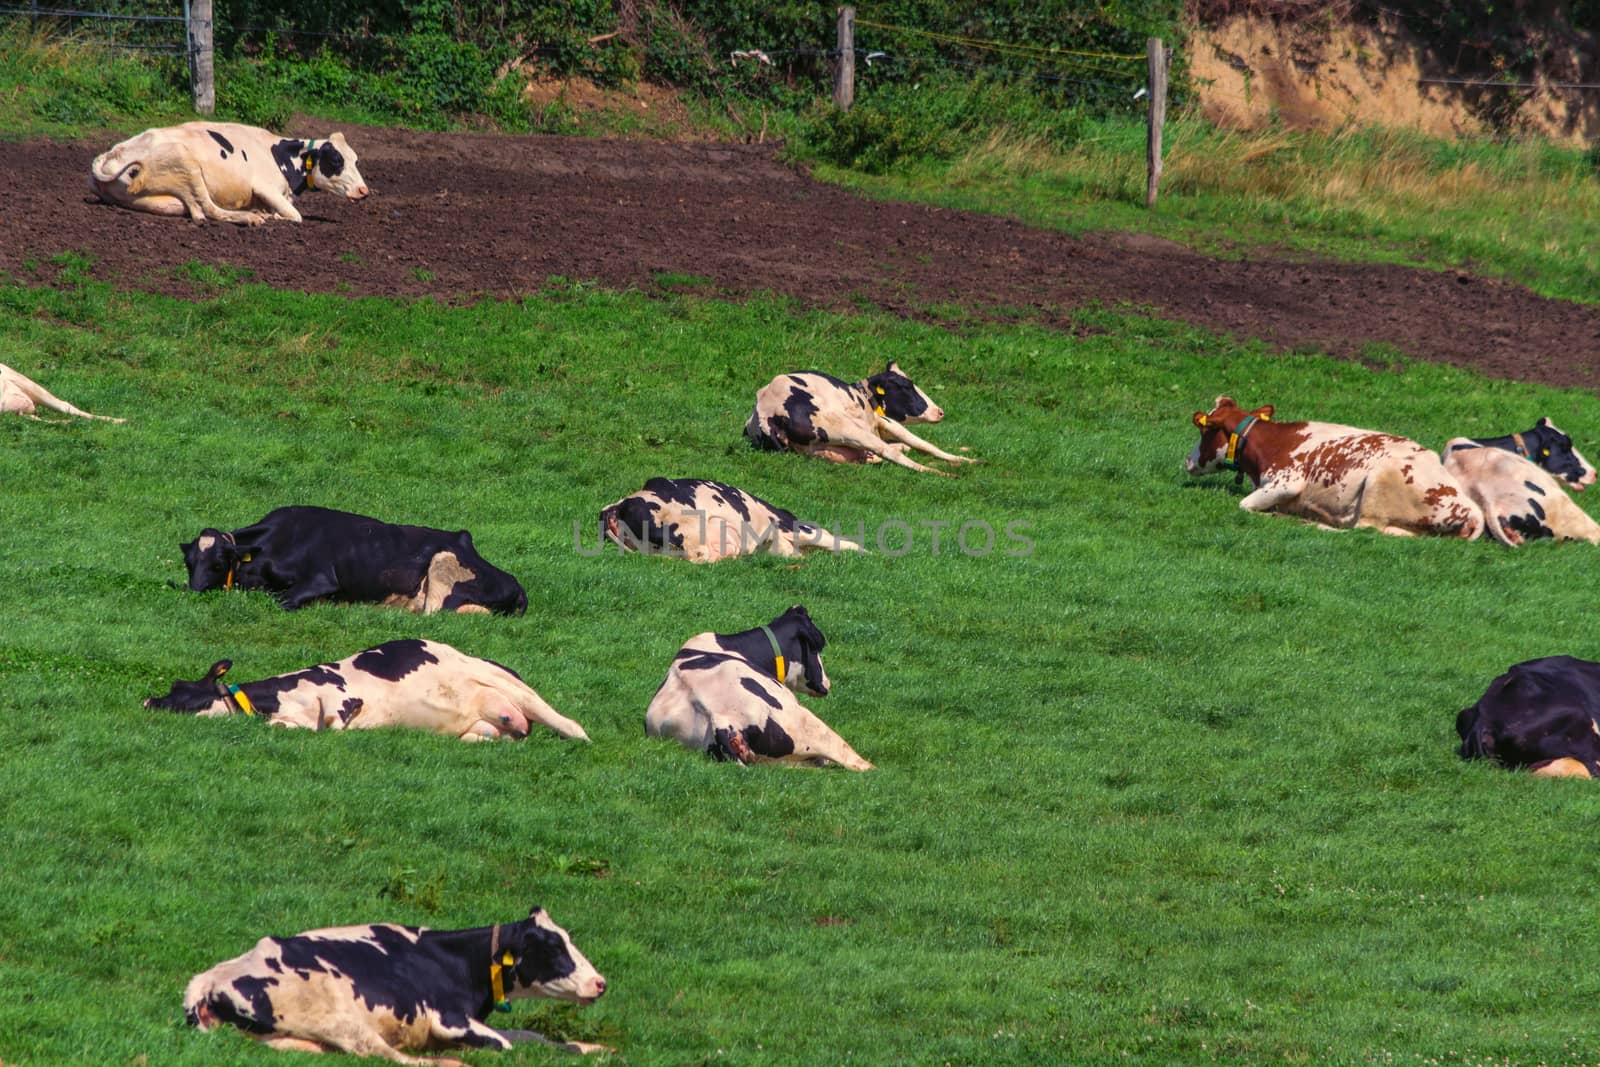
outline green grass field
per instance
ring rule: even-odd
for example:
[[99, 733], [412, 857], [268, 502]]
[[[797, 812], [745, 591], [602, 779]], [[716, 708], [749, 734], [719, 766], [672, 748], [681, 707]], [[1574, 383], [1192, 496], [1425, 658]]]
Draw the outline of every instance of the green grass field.
[[[1453, 715], [1511, 662], [1555, 652], [1600, 657], [1589, 605], [1595, 549], [1341, 535], [1239, 510], [1231, 477], [1186, 478], [1191, 414], [1225, 391], [1246, 404], [1403, 433], [1436, 447], [1451, 435], [1511, 432], [1550, 414], [1596, 455], [1596, 397], [1500, 382], [1400, 360], [1384, 369], [1265, 351], [1129, 314], [1086, 312], [1084, 337], [1002, 326], [953, 332], [876, 317], [814, 314], [774, 301], [653, 300], [563, 284], [522, 302], [462, 307], [289, 294], [231, 284], [196, 302], [117, 293], [79, 280], [65, 257], [60, 289], [0, 287], [6, 360], [77, 404], [130, 422], [0, 425], [0, 1059], [6, 1064], [287, 1064], [232, 1030], [200, 1035], [183, 1024], [179, 998], [189, 976], [273, 933], [370, 920], [457, 927], [513, 919], [542, 903], [612, 983], [588, 1010], [528, 1001], [494, 1022], [607, 1043], [628, 1063], [1591, 1063], [1597, 1059], [1590, 833], [1600, 816], [1593, 784], [1537, 780], [1456, 759]], [[228, 656], [240, 681], [333, 659], [395, 636], [426, 636], [510, 665], [594, 738], [477, 745], [407, 733], [310, 734], [143, 711], [140, 701]], [[528, 587], [525, 618], [417, 617], [360, 605], [282, 612], [265, 594], [187, 594], [177, 542], [300, 501], [473, 532], [479, 549]], [[880, 769], [869, 774], [736, 768], [643, 737], [642, 714], [675, 649], [694, 632], [746, 628], [803, 601], [827, 635], [832, 696], [807, 702]], [[913, 545], [856, 557], [739, 560], [703, 567], [653, 557], [584, 556], [598, 509], [655, 475], [717, 477], [828, 525], [909, 523]], [[778, 371], [814, 367], [852, 379], [897, 358], [949, 413], [927, 436], [985, 460], [950, 479], [752, 452], [739, 433], [755, 389]], [[951, 531], [965, 522], [1027, 523], [1031, 554], [952, 552]], [[572, 1063], [560, 1053], [522, 1046], [472, 1063]], [[928, 522], [950, 523], [935, 555]]]

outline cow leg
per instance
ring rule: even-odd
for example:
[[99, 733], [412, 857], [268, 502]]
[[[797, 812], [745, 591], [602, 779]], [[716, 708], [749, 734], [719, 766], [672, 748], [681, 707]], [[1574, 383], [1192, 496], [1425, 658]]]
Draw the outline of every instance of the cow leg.
[[280, 1051], [295, 1051], [311, 1053], [325, 1053], [329, 1048], [320, 1042], [284, 1035], [267, 1035], [257, 1038], [260, 1044]]
[[264, 191], [258, 190], [255, 194], [256, 199], [269, 207], [276, 216], [295, 223], [302, 223], [302, 216], [286, 196], [280, 190], [272, 190]]
[[[474, 726], [461, 736], [465, 739], [474, 740], [500, 736], [504, 732], [516, 737], [526, 737], [530, 731], [529, 720], [511, 699], [487, 686], [480, 686], [468, 701], [468, 710], [474, 719]], [[486, 725], [493, 730], [493, 734], [479, 733], [477, 737], [469, 737], [475, 728]]]
[[479, 1020], [469, 1018], [464, 1028], [459, 1030], [444, 1026], [437, 1014], [430, 1012], [430, 1040], [436, 1044], [457, 1044], [469, 1047], [508, 1050], [512, 1047], [512, 1040]]
[[1530, 769], [1533, 776], [1544, 777], [1567, 777], [1592, 778], [1591, 772], [1581, 761], [1567, 756], [1557, 759], [1531, 764]]
[[835, 552], [850, 551], [864, 551], [863, 545], [839, 536], [817, 525], [802, 522], [797, 524], [792, 540], [792, 551], [778, 554], [789, 555], [799, 555], [811, 550], [826, 550]]
[[859, 449], [898, 465], [922, 472], [950, 476], [945, 472], [936, 470], [919, 463], [905, 455], [906, 448], [903, 444], [886, 442], [874, 432], [863, 434], [855, 430], [853, 426], [833, 436], [829, 447]]
[[321, 572], [286, 590], [279, 597], [282, 607], [287, 610], [296, 610], [310, 602], [330, 595], [337, 590], [337, 582], [333, 577], [325, 572]]
[[1244, 510], [1255, 512], [1264, 512], [1273, 510], [1279, 506], [1296, 498], [1301, 492], [1304, 486], [1296, 484], [1263, 484], [1240, 500], [1239, 507]]
[[349, 1015], [327, 1019], [318, 1025], [306, 1026], [303, 1035], [291, 1035], [303, 1040], [307, 1040], [357, 1056], [375, 1056], [390, 1062], [421, 1067], [436, 1067], [441, 1064], [456, 1067], [469, 1067], [461, 1061], [449, 1058], [427, 1058], [410, 1056], [392, 1046], [373, 1028], [362, 1019]]
[[942, 450], [916, 435], [900, 423], [885, 416], [877, 416], [879, 430], [900, 442], [941, 459], [957, 463], [977, 463], [977, 459], [952, 454]]
[[572, 1053], [587, 1054], [606, 1052], [616, 1052], [613, 1048], [599, 1044], [583, 1042], [563, 1042], [550, 1039], [537, 1032], [529, 1030], [495, 1031], [498, 1035], [515, 1044], [534, 1042], [553, 1046]]
[[831, 462], [842, 463], [877, 463], [882, 461], [880, 457], [861, 449], [839, 446], [831, 445], [810, 445], [803, 449], [804, 454]]

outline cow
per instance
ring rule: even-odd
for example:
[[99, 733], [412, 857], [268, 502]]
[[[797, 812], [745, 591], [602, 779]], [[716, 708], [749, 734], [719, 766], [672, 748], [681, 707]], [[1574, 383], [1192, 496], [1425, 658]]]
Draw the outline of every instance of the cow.
[[600, 513], [600, 536], [622, 549], [676, 556], [695, 562], [707, 562], [765, 551], [790, 558], [811, 550], [862, 551], [860, 544], [835, 535], [815, 524], [798, 520], [792, 513], [724, 483], [702, 479], [672, 479], [656, 477], [647, 481], [641, 490], [606, 506]]
[[1562, 655], [1529, 660], [1514, 665], [1491, 682], [1476, 704], [1462, 709], [1455, 720], [1461, 759], [1489, 759], [1511, 768], [1525, 767], [1538, 775], [1552, 777], [1600, 777], [1600, 663]]
[[1447, 443], [1446, 452], [1475, 447], [1492, 447], [1512, 452], [1541, 467], [1565, 481], [1570, 489], [1581, 491], [1596, 482], [1596, 469], [1586, 461], [1573, 445], [1572, 439], [1547, 417], [1541, 417], [1532, 429], [1523, 432], [1483, 439], [1456, 438]]
[[802, 605], [796, 605], [766, 624], [734, 634], [702, 633], [690, 638], [677, 653], [646, 712], [646, 736], [675, 739], [692, 750], [745, 765], [758, 762], [783, 762], [813, 766], [836, 765], [861, 772], [874, 767], [794, 696], [795, 692], [824, 697], [829, 689], [820, 654], [827, 642]]
[[1231, 397], [1219, 396], [1210, 412], [1195, 412], [1191, 419], [1202, 435], [1184, 464], [1191, 477], [1228, 468], [1250, 478], [1255, 489], [1242, 498], [1239, 506], [1246, 511], [1292, 514], [1329, 528], [1373, 527], [1393, 535], [1435, 534], [1472, 540], [1482, 535], [1483, 513], [1445, 470], [1438, 456], [1415, 442], [1399, 436], [1323, 422], [1272, 422], [1273, 405], [1266, 405], [1246, 413]]
[[906, 429], [904, 423], [935, 423], [943, 419], [945, 413], [891, 361], [884, 372], [853, 383], [816, 371], [779, 375], [757, 392], [755, 406], [745, 426], [745, 434], [757, 448], [772, 451], [790, 450], [836, 462], [873, 463], [885, 460], [921, 472], [945, 473], [912, 460], [906, 453], [908, 446], [952, 463], [975, 463], [974, 459], [945, 452]]
[[234, 686], [221, 681], [232, 666], [231, 659], [218, 660], [198, 681], [175, 680], [166, 694], [143, 701], [146, 708], [211, 717], [241, 714], [259, 718], [275, 726], [321, 730], [338, 730], [406, 727], [471, 741], [527, 737], [535, 722], [568, 739], [589, 740], [580, 724], [559, 714], [514, 672], [502, 665], [467, 655], [441, 642], [409, 638], [389, 641], [341, 660]]
[[264, 937], [249, 951], [192, 977], [182, 999], [187, 1022], [204, 1032], [228, 1024], [250, 1033], [264, 1045], [281, 1050], [320, 1052], [334, 1050], [406, 1064], [467, 1066], [458, 1059], [409, 1056], [402, 1050], [456, 1047], [508, 1050], [515, 1040], [537, 1040], [576, 1052], [610, 1051], [603, 1046], [580, 1042], [556, 1042], [530, 1031], [502, 1032], [483, 1021], [497, 1008], [509, 1011], [511, 1000], [540, 996], [589, 1006], [607, 990], [606, 980], [542, 908], [535, 906], [523, 921], [459, 930], [441, 930], [384, 923], [317, 929], [286, 937]]
[[1450, 440], [1444, 453], [1444, 468], [1483, 511], [1489, 535], [1512, 548], [1533, 539], [1578, 540], [1600, 545], [1600, 525], [1566, 495], [1556, 477], [1542, 467], [1513, 452], [1494, 447], [1475, 447], [1465, 437]]
[[36, 413], [39, 406], [65, 414], [122, 424], [124, 419], [92, 414], [56, 397], [43, 387], [9, 366], [0, 363], [0, 414], [17, 413], [42, 421]]
[[191, 542], [179, 544], [189, 575], [190, 591], [260, 589], [273, 593], [285, 610], [296, 610], [313, 601], [373, 602], [427, 615], [434, 612], [523, 614], [528, 603], [524, 589], [514, 577], [488, 563], [477, 551], [467, 530], [451, 532], [428, 527], [390, 524], [374, 518], [320, 507], [295, 505], [275, 509], [250, 526], [228, 531], [207, 527]]
[[303, 221], [291, 199], [305, 191], [324, 189], [357, 201], [370, 193], [356, 165], [356, 154], [338, 131], [321, 140], [290, 138], [257, 127], [200, 120], [171, 127], [151, 128], [95, 157], [89, 177], [90, 190], [103, 201], [129, 209], [204, 222], [207, 218], [254, 226], [273, 218]]

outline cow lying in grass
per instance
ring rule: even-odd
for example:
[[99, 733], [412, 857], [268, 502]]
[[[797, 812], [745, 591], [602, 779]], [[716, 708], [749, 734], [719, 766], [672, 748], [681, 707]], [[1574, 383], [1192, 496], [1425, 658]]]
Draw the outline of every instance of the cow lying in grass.
[[832, 534], [820, 526], [797, 519], [793, 514], [734, 487], [712, 480], [651, 478], [642, 489], [602, 509], [600, 513], [600, 535], [623, 549], [681, 557], [699, 563], [764, 552], [789, 558], [811, 550], [860, 551], [861, 545]]
[[533, 1032], [501, 1032], [483, 1022], [497, 1006], [509, 1010], [510, 999], [543, 997], [589, 1005], [605, 993], [607, 982], [542, 908], [534, 907], [525, 921], [454, 931], [380, 923], [314, 930], [288, 937], [264, 937], [249, 952], [218, 964], [190, 980], [183, 996], [187, 1022], [205, 1031], [225, 1023], [242, 1029], [270, 1048], [310, 1052], [339, 1051], [406, 1064], [467, 1066], [457, 1059], [412, 1057], [400, 1050], [454, 1047], [507, 1050], [516, 1038], [539, 1040], [576, 1052], [608, 1051], [602, 1045], [550, 1041]]
[[61, 413], [91, 419], [122, 423], [124, 419], [92, 414], [56, 397], [43, 387], [10, 367], [0, 363], [0, 414], [15, 413], [38, 419], [36, 412], [39, 406]]
[[906, 456], [908, 446], [952, 463], [972, 463], [976, 460], [945, 452], [906, 429], [905, 423], [936, 423], [945, 413], [891, 361], [882, 373], [851, 383], [817, 371], [779, 375], [757, 393], [755, 407], [745, 426], [745, 435], [759, 448], [775, 451], [790, 450], [836, 462], [891, 462], [917, 471], [941, 473]]
[[1600, 664], [1563, 655], [1520, 662], [1493, 680], [1476, 703], [1459, 711], [1455, 728], [1461, 740], [1459, 752], [1462, 759], [1492, 759], [1509, 768], [1527, 768], [1537, 775], [1556, 777], [1600, 777]]
[[147, 699], [143, 706], [209, 717], [239, 714], [258, 716], [274, 725], [322, 730], [366, 729], [399, 726], [475, 741], [503, 737], [524, 738], [536, 722], [567, 738], [589, 740], [580, 724], [556, 712], [514, 672], [498, 664], [461, 653], [449, 645], [427, 640], [399, 639], [363, 651], [343, 660], [235, 686], [221, 680], [233, 664], [227, 659], [216, 662], [200, 680], [176, 680], [166, 695]]
[[820, 653], [827, 642], [803, 606], [796, 605], [767, 624], [734, 634], [701, 633], [688, 640], [676, 655], [646, 712], [646, 736], [672, 738], [691, 749], [740, 763], [785, 762], [814, 766], [837, 765], [862, 772], [874, 768], [824, 722], [795, 699], [795, 692], [825, 697], [829, 689]]
[[1270, 422], [1271, 404], [1246, 412], [1230, 397], [1220, 396], [1209, 413], [1196, 412], [1191, 419], [1202, 435], [1185, 462], [1190, 476], [1229, 468], [1250, 479], [1255, 487], [1238, 505], [1244, 510], [1295, 515], [1330, 528], [1373, 527], [1392, 535], [1434, 534], [1472, 540], [1482, 534], [1483, 513], [1444, 468], [1437, 454], [1406, 438], [1328, 422]]
[[1449, 453], [1461, 449], [1477, 447], [1488, 447], [1509, 451], [1545, 469], [1565, 482], [1569, 488], [1580, 492], [1596, 482], [1597, 472], [1576, 449], [1571, 438], [1547, 417], [1541, 417], [1532, 429], [1503, 436], [1479, 439], [1457, 438], [1449, 442], [1442, 458], [1448, 462]]
[[1451, 440], [1444, 454], [1444, 467], [1482, 510], [1490, 536], [1512, 548], [1535, 539], [1578, 540], [1600, 545], [1600, 525], [1564, 493], [1561, 484], [1549, 471], [1515, 453], [1494, 447], [1474, 447], [1464, 437]]
[[514, 577], [488, 563], [477, 551], [467, 530], [449, 532], [427, 527], [392, 524], [364, 516], [319, 507], [294, 506], [275, 509], [253, 525], [231, 531], [206, 528], [190, 543], [181, 544], [192, 592], [219, 589], [260, 589], [275, 593], [284, 609], [295, 610], [317, 599], [379, 603], [426, 615], [434, 612], [523, 614], [527, 604], [526, 593]]
[[356, 155], [340, 132], [322, 140], [289, 138], [255, 127], [222, 122], [201, 121], [147, 130], [116, 145], [92, 161], [89, 188], [104, 201], [137, 211], [167, 216], [188, 217], [199, 224], [208, 218], [255, 226], [273, 217], [301, 223], [303, 219], [291, 200], [302, 192], [324, 189], [358, 201], [370, 192], [356, 165]]

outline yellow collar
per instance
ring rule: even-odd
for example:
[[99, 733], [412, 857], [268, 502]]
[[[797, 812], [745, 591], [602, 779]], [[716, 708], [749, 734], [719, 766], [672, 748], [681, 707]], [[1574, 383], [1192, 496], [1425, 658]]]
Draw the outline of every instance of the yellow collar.
[[786, 662], [776, 637], [770, 626], [763, 624], [761, 628], [769, 640], [775, 661], [775, 672], [777, 679], [780, 683], [785, 683], [786, 675]]
[[493, 1002], [493, 1007], [497, 1010], [507, 1012], [511, 1010], [504, 988], [504, 971], [515, 966], [514, 956], [508, 948], [502, 954], [498, 946], [501, 928], [498, 924], [493, 927], [491, 942], [490, 976]]

